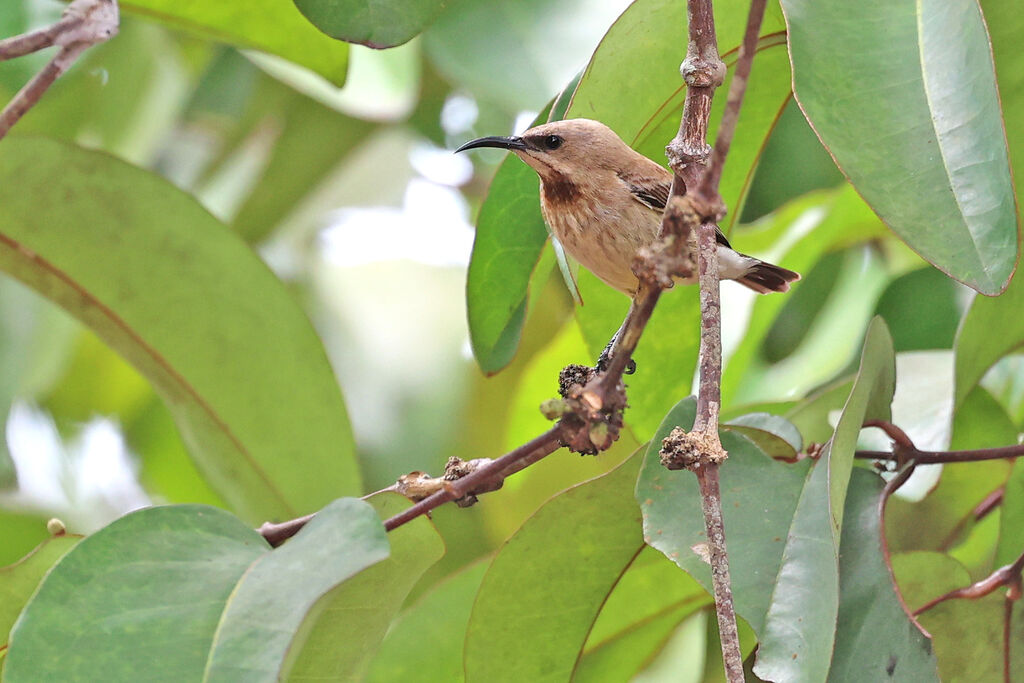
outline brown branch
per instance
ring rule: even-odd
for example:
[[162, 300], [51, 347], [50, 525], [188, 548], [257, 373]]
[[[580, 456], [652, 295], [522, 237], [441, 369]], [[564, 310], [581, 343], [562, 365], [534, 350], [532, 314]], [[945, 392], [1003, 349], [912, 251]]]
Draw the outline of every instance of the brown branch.
[[[970, 462], [974, 462], [997, 459], [1015, 458], [1024, 455], [1024, 445], [1015, 445], [995, 448], [948, 451], [919, 451], [915, 449], [907, 452], [907, 457], [911, 457], [919, 464], [936, 464]], [[855, 457], [861, 459], [886, 460], [895, 460], [899, 457], [896, 451], [859, 451], [855, 452]]]
[[756, 50], [767, 0], [752, 0], [744, 36], [739, 52], [725, 107], [714, 145], [710, 167], [701, 180], [698, 193], [703, 198], [717, 197], [719, 184], [725, 161], [733, 138], [752, 65], [753, 55]]
[[12, 99], [0, 113], [0, 138], [4, 137], [13, 125], [34, 105], [59, 76], [66, 72], [79, 56], [91, 46], [105, 41], [117, 34], [119, 21], [117, 0], [73, 0], [60, 20], [48, 28], [0, 41], [0, 60], [12, 58], [52, 46], [59, 46], [60, 50]]
[[951, 591], [928, 602], [913, 612], [915, 616], [920, 614], [948, 600], [955, 599], [979, 599], [988, 595], [1000, 587], [1006, 586], [1018, 596], [1020, 592], [1019, 588], [1022, 578], [1022, 571], [1024, 571], [1024, 552], [1012, 563], [999, 568], [987, 577], [968, 586]]

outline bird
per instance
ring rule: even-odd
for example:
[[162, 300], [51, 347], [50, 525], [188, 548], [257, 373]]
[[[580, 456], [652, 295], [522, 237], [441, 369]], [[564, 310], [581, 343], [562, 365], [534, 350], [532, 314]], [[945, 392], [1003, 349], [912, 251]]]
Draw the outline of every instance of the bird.
[[[540, 204], [545, 221], [566, 252], [606, 284], [633, 298], [640, 283], [631, 268], [638, 251], [658, 239], [663, 212], [669, 197], [673, 176], [666, 168], [629, 147], [611, 128], [595, 120], [578, 118], [550, 122], [526, 130], [522, 135], [481, 137], [462, 144], [455, 152], [487, 147], [508, 149], [536, 171], [540, 179]], [[758, 293], [784, 292], [801, 276], [795, 272], [735, 251], [719, 228], [717, 232], [717, 250], [720, 278], [735, 281]], [[675, 281], [684, 284], [694, 284], [697, 278], [693, 276]]]

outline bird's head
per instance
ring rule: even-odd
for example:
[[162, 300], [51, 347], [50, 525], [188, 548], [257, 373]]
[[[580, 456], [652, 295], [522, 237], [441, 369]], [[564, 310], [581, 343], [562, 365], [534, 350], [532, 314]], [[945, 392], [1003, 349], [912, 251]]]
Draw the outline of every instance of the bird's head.
[[597, 121], [586, 119], [570, 119], [543, 124], [527, 130], [520, 136], [503, 137], [499, 136], [485, 137], [470, 141], [458, 148], [455, 152], [484, 147], [504, 148], [512, 151], [546, 180], [561, 177], [573, 178], [584, 172], [604, 167], [615, 169], [627, 167], [631, 156], [636, 154], [609, 127]]

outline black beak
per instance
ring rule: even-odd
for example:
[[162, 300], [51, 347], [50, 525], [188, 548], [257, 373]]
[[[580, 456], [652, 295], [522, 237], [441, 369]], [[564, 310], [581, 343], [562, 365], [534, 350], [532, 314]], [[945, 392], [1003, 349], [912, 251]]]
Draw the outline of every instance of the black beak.
[[456, 153], [471, 149], [488, 147], [493, 148], [499, 148], [511, 150], [519, 150], [526, 149], [526, 145], [524, 141], [521, 137], [514, 137], [492, 136], [475, 139], [464, 144], [455, 150]]

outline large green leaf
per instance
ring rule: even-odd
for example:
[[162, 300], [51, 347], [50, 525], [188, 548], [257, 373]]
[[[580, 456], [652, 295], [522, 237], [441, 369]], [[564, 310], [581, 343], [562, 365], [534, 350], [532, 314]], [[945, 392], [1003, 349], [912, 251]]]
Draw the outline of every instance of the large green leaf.
[[[924, 0], [919, 2], [882, 0], [782, 0], [788, 27], [796, 97], [815, 130], [847, 176], [887, 224], [916, 251], [946, 273], [985, 294], [996, 294], [1005, 287], [1017, 261], [1018, 221], [989, 40], [979, 5], [973, 0]], [[884, 26], [885, 41], [879, 42], [879, 32]]]
[[342, 41], [362, 44], [375, 48], [386, 48], [405, 43], [421, 32], [434, 20], [447, 3], [440, 0], [294, 0], [294, 4], [305, 17], [327, 35]]
[[760, 642], [755, 673], [768, 680], [821, 681], [828, 673], [836, 635], [836, 622], [840, 601], [839, 552], [843, 515], [858, 435], [865, 419], [888, 419], [895, 386], [895, 361], [891, 338], [882, 319], [876, 318], [869, 327], [858, 375], [833, 435], [807, 478], [789, 529], [784, 558], [779, 569]]
[[260, 0], [242, 3], [207, 2], [203, 0], [126, 0], [120, 4], [126, 10], [142, 14], [208, 38], [241, 47], [252, 48], [277, 55], [318, 72], [337, 86], [344, 84], [348, 63], [348, 45], [324, 35], [306, 19], [292, 3], [280, 0]]
[[712, 603], [711, 597], [704, 588], [655, 549], [646, 547], [622, 576], [605, 602], [591, 630], [582, 656], [578, 659], [573, 676], [574, 681], [629, 680], [647, 664], [665, 645], [676, 628], [683, 620]]
[[80, 542], [53, 567], [13, 627], [4, 671], [4, 681], [79, 680], [129, 681], [144, 677], [150, 681], [201, 681], [210, 646], [227, 600], [248, 566], [270, 550], [261, 536], [238, 519], [216, 508], [190, 505], [144, 509], [126, 516]]
[[614, 471], [566, 491], [541, 508], [499, 551], [481, 585], [466, 635], [465, 663], [467, 680], [562, 681], [570, 676], [603, 602], [643, 546], [639, 510], [631, 494], [640, 460], [635, 456]]
[[0, 640], [5, 641], [19, 614], [47, 572], [65, 554], [81, 539], [78, 535], [62, 535], [47, 539], [17, 563], [0, 569]]
[[[170, 409], [195, 459], [218, 492], [248, 519], [292, 516], [317, 509], [334, 498], [360, 489], [352, 438], [340, 392], [321, 345], [306, 317], [281, 284], [237, 236], [213, 219], [196, 202], [161, 179], [107, 156], [43, 139], [13, 138], [4, 141], [0, 162], [0, 267], [67, 309], [137, 367], [151, 381]], [[60, 196], [60, 201], [38, 202], [41, 195]]]
[[[784, 543], [810, 463], [808, 459], [792, 465], [772, 460], [742, 435], [726, 431], [721, 434], [722, 442], [730, 456], [720, 470], [722, 501], [733, 594], [737, 613], [758, 633], [762, 632], [775, 578], [783, 558]], [[695, 400], [688, 398], [680, 402], [666, 416], [648, 448], [635, 492], [644, 515], [644, 534], [646, 542], [663, 553], [710, 591], [711, 587], [711, 569], [694, 548], [707, 542], [697, 477], [686, 471], [668, 471], [660, 464], [658, 455], [662, 440], [676, 425], [689, 430], [695, 415]]]
[[956, 359], [955, 364], [955, 405], [959, 407], [991, 366], [1004, 355], [1024, 344], [1024, 316], [1019, 315], [1024, 308], [1024, 277], [1016, 277], [1004, 293], [996, 298], [976, 296], [960, 325], [955, 342]]
[[[428, 519], [421, 517], [387, 534], [392, 551], [388, 559], [369, 568], [324, 595], [307, 615], [290, 645], [282, 679], [291, 681], [362, 680], [393, 618], [422, 574], [444, 554], [444, 542]], [[370, 501], [381, 518], [388, 518], [410, 506], [409, 501], [398, 494], [386, 493], [371, 497]]]
[[475, 598], [489, 562], [481, 561], [445, 580], [407, 610], [394, 622], [369, 668], [366, 680], [375, 683], [391, 683], [396, 680], [408, 683], [460, 682], [464, 680], [463, 663], [463, 641]]
[[294, 646], [295, 633], [312, 607], [324, 594], [361, 571], [389, 557], [388, 540], [375, 512], [368, 503], [352, 498], [342, 498], [325, 507], [291, 540], [273, 552], [267, 553], [251, 564], [236, 585], [225, 607], [213, 639], [204, 675], [205, 681], [277, 681], [290, 648]]
[[881, 534], [877, 502], [884, 484], [878, 476], [863, 469], [856, 469], [852, 473], [846, 507], [846, 522], [842, 529], [840, 561], [840, 595], [836, 632], [836, 641], [828, 676], [828, 681], [859, 681], [893, 679], [919, 682], [937, 680], [936, 663], [929, 641], [907, 616], [902, 607], [881, 550]]

